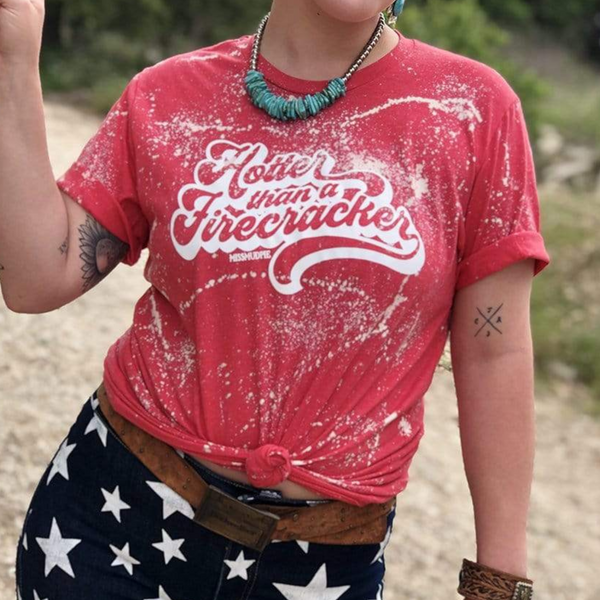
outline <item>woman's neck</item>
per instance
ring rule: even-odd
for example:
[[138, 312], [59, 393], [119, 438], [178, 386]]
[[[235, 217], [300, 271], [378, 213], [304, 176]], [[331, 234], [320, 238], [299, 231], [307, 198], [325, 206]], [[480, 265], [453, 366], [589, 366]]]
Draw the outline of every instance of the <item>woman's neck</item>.
[[[264, 31], [260, 52], [265, 58], [277, 68], [290, 75], [307, 80], [326, 80], [343, 75], [357, 57], [372, 35], [377, 25], [379, 14], [368, 20], [354, 23], [338, 20], [319, 10], [312, 0], [274, 0], [268, 22]], [[381, 37], [361, 66], [361, 68], [379, 59], [393, 49], [398, 40], [396, 33], [386, 24]]]

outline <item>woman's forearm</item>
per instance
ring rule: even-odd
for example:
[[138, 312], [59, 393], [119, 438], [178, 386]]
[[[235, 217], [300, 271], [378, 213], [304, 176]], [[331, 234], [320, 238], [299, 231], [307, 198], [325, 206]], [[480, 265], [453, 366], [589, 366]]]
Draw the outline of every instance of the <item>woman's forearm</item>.
[[55, 181], [48, 154], [41, 82], [38, 72], [33, 67], [17, 69], [0, 64], [0, 212], [0, 275], [3, 298], [10, 308], [16, 310], [45, 295], [60, 279], [66, 268], [66, 250], [64, 246], [68, 233], [68, 217], [65, 205]]
[[535, 421], [533, 379], [533, 354], [530, 347], [522, 350], [496, 356], [474, 357], [463, 363], [455, 374], [459, 409], [459, 423], [464, 465], [474, 507], [477, 548], [477, 561], [492, 567], [521, 576], [527, 576], [527, 550], [526, 531], [533, 471], [535, 436]]

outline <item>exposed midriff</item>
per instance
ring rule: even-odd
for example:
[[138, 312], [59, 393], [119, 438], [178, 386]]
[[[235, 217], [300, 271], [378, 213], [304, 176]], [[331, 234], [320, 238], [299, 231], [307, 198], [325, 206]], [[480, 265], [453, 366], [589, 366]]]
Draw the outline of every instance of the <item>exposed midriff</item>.
[[[276, 485], [269, 489], [275, 489], [280, 491], [285, 498], [294, 499], [324, 499], [328, 497], [319, 494], [301, 485], [288, 480], [286, 480]], [[241, 483], [252, 485], [244, 472], [234, 470], [217, 464], [194, 454], [189, 454], [196, 460], [211, 470], [227, 478], [235, 481]]]

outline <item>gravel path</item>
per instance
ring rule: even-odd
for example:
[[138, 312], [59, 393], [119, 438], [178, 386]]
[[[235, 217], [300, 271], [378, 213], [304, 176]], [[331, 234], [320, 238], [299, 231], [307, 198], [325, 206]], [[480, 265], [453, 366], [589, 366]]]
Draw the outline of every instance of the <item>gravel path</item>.
[[[120, 265], [105, 281], [81, 298], [56, 312], [40, 315], [18, 315], [0, 306], [0, 600], [14, 600], [15, 545], [29, 500], [40, 477], [85, 400], [101, 380], [103, 359], [108, 347], [130, 324], [134, 303], [149, 285], [142, 277], [144, 257], [134, 268]], [[585, 415], [574, 401], [576, 390], [557, 387], [552, 394], [537, 391], [537, 450], [529, 529], [529, 575], [536, 583], [536, 600], [599, 600], [600, 582], [597, 576], [600, 554], [600, 423]], [[411, 482], [398, 499], [398, 513], [386, 555], [386, 600], [448, 600], [461, 598], [455, 593], [458, 569], [463, 556], [475, 558], [472, 507], [461, 459], [455, 394], [451, 374], [440, 371], [426, 397], [426, 432], [411, 468]], [[46, 110], [50, 152], [56, 177], [68, 167], [100, 124], [98, 119], [48, 100]]]

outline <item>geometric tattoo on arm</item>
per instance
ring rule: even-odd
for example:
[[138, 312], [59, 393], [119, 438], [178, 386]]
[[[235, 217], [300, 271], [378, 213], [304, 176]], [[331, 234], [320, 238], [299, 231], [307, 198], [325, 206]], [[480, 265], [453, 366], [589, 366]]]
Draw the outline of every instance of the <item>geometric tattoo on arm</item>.
[[67, 253], [68, 247], [68, 236], [67, 236], [59, 248], [60, 253], [63, 254]]
[[126, 254], [129, 248], [128, 244], [119, 239], [106, 229], [97, 221], [88, 214], [85, 224], [80, 225], [79, 230], [80, 235], [79, 239], [81, 252], [80, 257], [83, 262], [82, 268], [84, 281], [83, 288], [84, 292], [93, 287], [111, 272], [121, 261]]
[[499, 327], [502, 323], [502, 317], [498, 313], [504, 304], [502, 303], [495, 309], [492, 307], [487, 307], [483, 313], [479, 307], [477, 310], [480, 316], [474, 319], [474, 324], [479, 326], [479, 327], [475, 334], [476, 337], [484, 328], [486, 332], [485, 337], [490, 337], [492, 330], [494, 330], [501, 334], [503, 334]]

